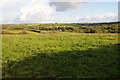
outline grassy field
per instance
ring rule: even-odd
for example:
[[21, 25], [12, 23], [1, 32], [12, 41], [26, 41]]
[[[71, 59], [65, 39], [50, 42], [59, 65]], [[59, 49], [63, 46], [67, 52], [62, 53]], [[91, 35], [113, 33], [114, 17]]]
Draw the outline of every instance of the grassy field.
[[100, 78], [117, 77], [120, 75], [118, 69], [118, 59], [120, 59], [120, 56], [118, 56], [119, 50], [118, 45], [119, 47], [118, 39], [118, 35], [116, 34], [95, 34], [75, 33], [68, 33], [62, 32], [64, 33], [51, 34], [41, 35], [43, 34], [33, 35], [2, 35], [2, 51], [3, 67], [2, 65], [3, 71], [3, 78]]

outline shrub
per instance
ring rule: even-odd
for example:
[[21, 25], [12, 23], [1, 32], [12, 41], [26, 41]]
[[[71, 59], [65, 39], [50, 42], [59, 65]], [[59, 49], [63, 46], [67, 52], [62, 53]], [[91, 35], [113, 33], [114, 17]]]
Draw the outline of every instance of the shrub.
[[31, 30], [31, 31], [39, 33], [41, 33], [41, 31], [39, 30]]
[[85, 33], [95, 33], [97, 31], [92, 29], [91, 29], [87, 29], [86, 28]]

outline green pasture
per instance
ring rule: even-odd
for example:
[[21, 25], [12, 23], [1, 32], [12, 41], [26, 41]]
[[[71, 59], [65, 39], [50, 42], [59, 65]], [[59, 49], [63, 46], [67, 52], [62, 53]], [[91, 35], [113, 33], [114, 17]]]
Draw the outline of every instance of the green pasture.
[[[57, 34], [35, 35], [2, 35], [2, 58], [3, 78], [104, 78], [119, 77], [120, 73], [118, 70], [118, 59], [120, 58], [119, 54], [118, 50], [119, 52], [118, 34], [90, 34], [70, 33], [55, 33]], [[16, 33], [20, 31], [14, 31]], [[30, 33], [32, 33], [31, 30]], [[34, 34], [39, 34], [37, 33], [36, 33]]]

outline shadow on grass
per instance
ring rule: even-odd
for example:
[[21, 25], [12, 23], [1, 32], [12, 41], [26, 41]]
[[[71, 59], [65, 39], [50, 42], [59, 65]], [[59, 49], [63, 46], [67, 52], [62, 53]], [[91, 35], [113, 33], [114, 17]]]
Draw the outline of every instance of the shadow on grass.
[[4, 66], [8, 66], [3, 68], [3, 78], [104, 78], [119, 77], [120, 74], [118, 66], [118, 62], [120, 58], [120, 57], [118, 54], [119, 49], [118, 46], [120, 46], [120, 44], [115, 44], [117, 45], [113, 45], [100, 48], [94, 49], [91, 48], [91, 49], [84, 51], [77, 50], [71, 51], [67, 51], [56, 53], [51, 54], [43, 53], [39, 53], [35, 56], [26, 58], [25, 59], [18, 62], [10, 62], [6, 64], [2, 65]]

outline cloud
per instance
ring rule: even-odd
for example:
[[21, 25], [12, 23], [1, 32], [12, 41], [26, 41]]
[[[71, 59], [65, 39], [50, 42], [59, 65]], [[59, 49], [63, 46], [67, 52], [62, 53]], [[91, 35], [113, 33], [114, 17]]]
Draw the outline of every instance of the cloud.
[[[65, 3], [61, 2], [50, 2], [53, 0], [43, 0], [45, 1], [41, 0], [32, 0], [32, 2], [26, 5], [21, 8], [20, 13], [16, 20], [16, 21], [27, 22], [57, 22], [62, 21], [60, 22], [66, 21], [70, 21], [72, 20], [69, 18], [68, 17], [60, 18], [59, 11], [65, 11], [69, 9], [74, 9], [72, 8], [76, 9], [80, 7], [80, 6], [84, 4], [85, 3], [77, 2], [71, 2], [72, 0], [69, 2], [63, 2]], [[83, 0], [79, 0], [81, 1]], [[67, 19], [70, 19], [70, 20], [69, 20]]]
[[17, 21], [25, 22], [23, 21], [30, 22], [55, 22], [56, 19], [58, 22], [59, 18], [58, 20], [59, 15], [58, 11], [64, 11], [71, 8], [79, 8], [81, 3], [77, 2], [64, 2], [66, 3], [60, 2], [51, 2], [51, 0], [43, 0], [45, 1], [41, 0], [32, 0], [32, 2], [27, 5], [25, 5], [25, 6], [21, 8], [19, 16], [17, 19]]
[[0, 0], [0, 9], [5, 10], [13, 9], [18, 8], [19, 8], [27, 3], [27, 0]]
[[3, 21], [1, 15], [0, 18], [0, 22], [2, 22]]
[[120, 0], [118, 3], [118, 19], [120, 22]]
[[57, 11], [65, 11], [69, 9], [71, 9], [74, 8], [72, 9], [76, 8], [74, 9], [78, 8], [83, 4], [85, 3], [79, 2], [50, 2], [51, 7], [52, 6], [55, 6]]
[[22, 6], [26, 4], [22, 2], [13, 2], [15, 3], [11, 2], [6, 2], [6, 4], [5, 2], [3, 6], [1, 6], [2, 11], [3, 10], [11, 10], [18, 9]]
[[50, 6], [49, 4], [49, 0], [44, 1], [42, 0], [31, 0], [33, 1], [29, 4], [22, 7], [20, 11], [19, 18], [16, 19], [19, 21], [23, 21], [34, 22], [38, 22], [38, 21], [40, 22], [43, 21], [41, 22], [48, 21], [54, 16], [56, 11], [55, 8]]
[[86, 16], [83, 18], [81, 18], [77, 21], [82, 22], [109, 22], [118, 21], [118, 15], [114, 13], [106, 13], [102, 14], [98, 14], [93, 16]]
[[1, 19], [0, 23], [1, 22], [6, 23], [15, 23], [16, 16], [18, 16], [18, 13], [6, 13], [0, 17]]
[[0, 0], [0, 19], [1, 17], [0, 23], [15, 23], [16, 18], [18, 15], [20, 7], [21, 7], [27, 3], [29, 2], [26, 0]]
[[[52, 0], [30, 0], [32, 1], [28, 0], [0, 0], [1, 1], [0, 5], [2, 5], [2, 10], [7, 11], [7, 13], [3, 14], [1, 18], [4, 22], [8, 23], [12, 22], [16, 23], [20, 22], [21, 23], [31, 23], [35, 22], [35, 23], [39, 22], [43, 23], [41, 22], [92, 22], [109, 21], [116, 21], [118, 16], [115, 14], [111, 13], [97, 14], [99, 15], [90, 16], [80, 17], [80, 15], [76, 15], [80, 13], [78, 13], [72, 16], [70, 16], [71, 12], [70, 15], [68, 12], [68, 16], [63, 15], [66, 14], [63, 12], [65, 12], [69, 9], [76, 9], [84, 5], [86, 3], [78, 2], [74, 2], [73, 0], [69, 0], [69, 2], [59, 2], [53, 1], [52, 3]], [[14, 12], [15, 9], [17, 9], [21, 11]], [[12, 11], [8, 13], [8, 11], [10, 10]], [[78, 0], [81, 1], [83, 0]]]

